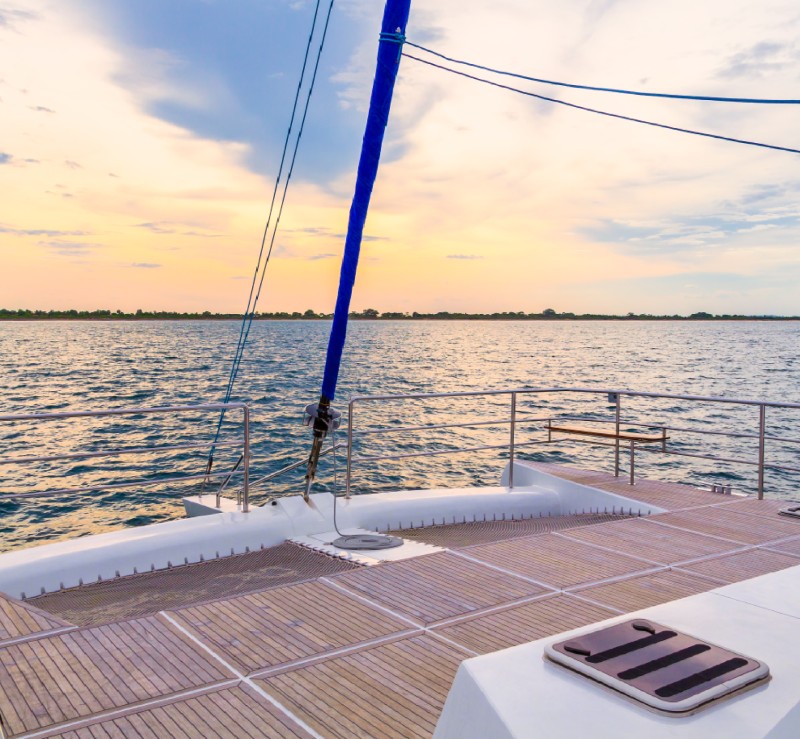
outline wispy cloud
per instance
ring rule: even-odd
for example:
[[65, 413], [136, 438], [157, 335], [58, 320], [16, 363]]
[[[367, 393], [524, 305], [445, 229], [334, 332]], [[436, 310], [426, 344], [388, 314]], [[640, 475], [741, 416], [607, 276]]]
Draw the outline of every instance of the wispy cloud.
[[451, 254], [445, 257], [449, 259], [462, 260], [477, 260], [485, 258], [483, 255], [473, 254]]
[[75, 170], [83, 169], [81, 164], [72, 160], [65, 160], [64, 165], [70, 169]]
[[21, 22], [34, 19], [38, 17], [35, 13], [11, 8], [0, 8], [0, 28], [16, 30], [17, 25]]
[[164, 223], [148, 222], [136, 224], [135, 227], [147, 230], [159, 234], [174, 234], [176, 233], [175, 229], [170, 228], [166, 228]]
[[731, 56], [717, 75], [724, 79], [751, 78], [760, 78], [770, 73], [780, 71], [790, 66], [796, 66], [800, 58], [800, 49], [792, 45], [785, 43], [762, 41]]
[[[336, 239], [342, 239], [346, 238], [346, 233], [336, 232], [327, 227], [304, 227], [295, 229], [282, 229], [282, 233], [289, 234], [300, 234], [306, 236], [327, 238]], [[389, 237], [385, 236], [369, 234], [362, 235], [362, 242], [390, 241]]]
[[309, 261], [315, 261], [325, 259], [334, 258], [339, 255], [333, 253], [322, 253], [318, 254], [311, 255], [306, 257]]
[[134, 227], [147, 230], [155, 234], [164, 235], [170, 235], [193, 236], [207, 238], [218, 238], [220, 234], [206, 232], [195, 230], [182, 230], [174, 226], [184, 226], [190, 224], [181, 224], [168, 221], [162, 221], [158, 222], [147, 222], [136, 224]]
[[54, 241], [42, 241], [38, 244], [44, 247], [56, 254], [63, 256], [84, 256], [97, 250], [104, 246], [96, 243], [75, 242], [56, 240]]
[[11, 162], [13, 158], [11, 154], [4, 152], [0, 152], [0, 165], [5, 164], [7, 164]]
[[0, 233], [4, 233], [23, 236], [54, 237], [81, 236], [87, 235], [86, 231], [74, 231], [43, 229], [20, 229], [7, 226], [0, 224]]
[[153, 269], [162, 267], [163, 265], [156, 263], [140, 262], [136, 262], [138, 263], [133, 263], [128, 266], [133, 268], [146, 269]]
[[28, 106], [29, 109], [35, 112], [40, 112], [50, 114], [55, 114], [56, 111], [50, 108], [40, 105], [35, 106]]

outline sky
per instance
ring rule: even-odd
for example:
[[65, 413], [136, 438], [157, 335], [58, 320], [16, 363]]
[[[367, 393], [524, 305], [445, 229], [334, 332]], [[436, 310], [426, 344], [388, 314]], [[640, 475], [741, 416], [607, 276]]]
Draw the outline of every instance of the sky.
[[[245, 308], [315, 6], [308, 0], [0, 0], [0, 308], [241, 311]], [[384, 311], [494, 311], [688, 314], [695, 312], [800, 315], [800, 156], [666, 131], [585, 113], [473, 82], [403, 58], [351, 307]], [[580, 0], [413, 0], [407, 38], [451, 56], [542, 78], [599, 86], [701, 95], [800, 98], [800, 9], [795, 1], [771, 0]], [[382, 6], [381, 0], [336, 0], [305, 128], [258, 309], [332, 312], [373, 71]], [[800, 106], [753, 106], [611, 95], [518, 82], [532, 92], [629, 116], [800, 149]]]

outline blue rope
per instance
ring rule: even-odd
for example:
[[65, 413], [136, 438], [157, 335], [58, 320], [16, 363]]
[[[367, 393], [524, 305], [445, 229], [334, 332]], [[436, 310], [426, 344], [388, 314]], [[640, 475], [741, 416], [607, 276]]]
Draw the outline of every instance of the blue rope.
[[[230, 400], [241, 363], [263, 284], [267, 265], [270, 258], [298, 149], [327, 31], [334, 0], [330, 2], [320, 45], [318, 50], [311, 84], [306, 98], [305, 107], [299, 132], [294, 145], [289, 173], [285, 182], [277, 218], [274, 225], [269, 247], [265, 260], [263, 257], [288, 150], [296, 118], [300, 96], [306, 74], [312, 41], [315, 33], [321, 0], [317, 0], [310, 30], [299, 80], [295, 94], [290, 120], [283, 146], [278, 172], [276, 178], [267, 219], [262, 236], [256, 267], [251, 285], [246, 309], [244, 313], [233, 361], [230, 371], [224, 399], [226, 403]], [[221, 431], [226, 409], [223, 408], [220, 413], [213, 442], [210, 449], [207, 469], [209, 473], [213, 462], [213, 457]], [[258, 281], [258, 290], [255, 289]]]
[[779, 151], [800, 154], [800, 149], [779, 146], [735, 138], [668, 125], [587, 107], [541, 95], [498, 83], [443, 66], [430, 61], [424, 60], [403, 52], [403, 56], [433, 67], [479, 82], [541, 100], [554, 103], [568, 107], [605, 116], [674, 131], [730, 142], [759, 147]]
[[701, 101], [754, 104], [800, 104], [800, 99], [773, 99], [691, 95], [650, 92], [575, 84], [533, 77], [497, 69], [471, 62], [450, 57], [418, 44], [406, 41], [406, 45], [413, 47], [449, 62], [497, 74], [539, 83], [576, 89], [649, 97]]

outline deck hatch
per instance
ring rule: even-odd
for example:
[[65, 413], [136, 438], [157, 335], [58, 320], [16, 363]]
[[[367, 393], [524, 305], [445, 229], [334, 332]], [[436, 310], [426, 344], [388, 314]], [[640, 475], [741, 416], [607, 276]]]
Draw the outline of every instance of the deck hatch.
[[796, 518], [800, 518], [800, 505], [795, 504], [779, 509], [779, 514], [784, 516]]
[[607, 685], [653, 708], [673, 714], [688, 713], [709, 702], [768, 678], [770, 670], [763, 663], [648, 620], [635, 619], [546, 646], [545, 653], [551, 660]]

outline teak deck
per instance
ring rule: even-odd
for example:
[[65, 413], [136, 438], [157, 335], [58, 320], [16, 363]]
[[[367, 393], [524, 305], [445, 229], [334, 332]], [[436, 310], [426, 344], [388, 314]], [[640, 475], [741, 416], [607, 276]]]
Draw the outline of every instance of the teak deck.
[[[669, 483], [641, 481], [633, 488], [605, 473], [543, 465], [552, 473], [634, 497], [670, 511], [644, 519], [592, 514], [528, 521], [454, 524], [402, 532], [409, 537], [449, 547], [449, 551], [367, 568], [329, 568], [330, 560], [319, 554], [319, 571], [304, 550], [292, 584], [279, 584], [270, 561], [286, 562], [288, 544], [262, 554], [266, 574], [248, 569], [246, 579], [253, 592], [221, 598], [211, 588], [197, 595], [206, 601], [177, 607], [160, 595], [160, 612], [101, 624], [117, 611], [103, 605], [79, 627], [32, 606], [39, 603], [61, 614], [57, 595], [22, 603], [0, 596], [0, 715], [4, 736], [125, 737], [311, 737], [424, 737], [432, 734], [459, 663], [465, 659], [800, 563], [800, 522], [777, 517], [778, 502], [731, 498]], [[182, 577], [164, 574], [148, 582], [157, 588]], [[136, 584], [131, 592], [139, 599], [147, 592]]]

